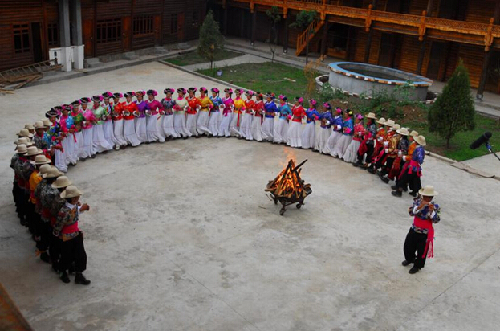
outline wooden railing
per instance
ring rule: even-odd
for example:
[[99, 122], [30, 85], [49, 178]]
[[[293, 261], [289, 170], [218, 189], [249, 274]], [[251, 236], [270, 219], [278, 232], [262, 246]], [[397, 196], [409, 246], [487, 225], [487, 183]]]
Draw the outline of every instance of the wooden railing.
[[296, 55], [300, 55], [305, 48], [306, 48], [307, 44], [314, 36], [324, 24], [324, 21], [322, 21], [314, 20], [307, 28], [306, 30], [297, 37], [296, 50]]
[[[387, 23], [409, 28], [408, 34], [418, 35], [421, 41], [429, 28], [444, 33], [439, 35], [439, 39], [454, 41], [458, 38], [460, 42], [475, 44], [484, 46], [486, 51], [488, 51], [496, 38], [500, 38], [500, 25], [493, 24], [493, 18], [490, 19], [490, 24], [486, 23], [459, 21], [441, 18], [427, 17], [424, 10], [421, 15], [402, 14], [376, 10], [373, 10], [371, 5], [367, 8], [357, 8], [330, 4], [335, 1], [325, 0], [228, 0], [230, 1], [248, 3], [253, 12], [254, 5], [271, 6], [276, 6], [282, 9], [284, 17], [286, 17], [289, 9], [298, 10], [315, 10], [320, 14], [321, 20], [325, 19], [326, 15], [354, 19], [363, 20], [366, 31], [369, 31], [374, 22]], [[452, 35], [450, 33], [460, 34], [460, 36]]]

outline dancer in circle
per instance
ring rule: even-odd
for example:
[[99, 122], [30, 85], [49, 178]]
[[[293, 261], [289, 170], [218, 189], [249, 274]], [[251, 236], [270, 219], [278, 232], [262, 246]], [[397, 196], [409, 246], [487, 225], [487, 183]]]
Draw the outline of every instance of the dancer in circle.
[[114, 105], [112, 110], [113, 128], [114, 135], [116, 144], [116, 149], [118, 150], [122, 147], [127, 146], [127, 142], [124, 135], [124, 119], [123, 115], [124, 107], [124, 102], [121, 102], [120, 99], [124, 94], [117, 92], [113, 94], [114, 101]]
[[303, 97], [295, 97], [295, 104], [292, 108], [291, 113], [292, 111], [292, 118], [287, 134], [287, 145], [296, 148], [302, 148], [302, 118], [306, 117], [306, 113], [302, 105], [303, 103]]
[[107, 117], [107, 112], [105, 108], [100, 104], [103, 100], [103, 96], [97, 95], [99, 96], [92, 96], [93, 104], [91, 109], [96, 119], [93, 124], [93, 145], [96, 153], [100, 153], [105, 152], [113, 148], [112, 147], [105, 138], [104, 133], [103, 120]]
[[210, 98], [213, 106], [210, 110], [210, 115], [209, 122], [208, 126], [209, 132], [213, 137], [219, 136], [219, 129], [221, 118], [221, 113], [222, 113], [220, 108], [223, 107], [223, 102], [219, 95], [219, 91], [216, 87], [211, 89], [212, 95]]
[[81, 99], [82, 103], [82, 113], [84, 120], [82, 125], [83, 137], [84, 144], [83, 149], [79, 156], [83, 158], [83, 159], [92, 157], [96, 154], [93, 142], [93, 123], [97, 120], [94, 114], [88, 107], [88, 103], [90, 103], [90, 98], [85, 97]]
[[356, 162], [359, 148], [360, 148], [361, 142], [364, 136], [365, 130], [363, 123], [363, 117], [360, 113], [356, 117], [356, 123], [354, 126], [353, 138], [346, 151], [343, 157], [344, 161], [352, 163]]
[[225, 96], [222, 100], [224, 107], [222, 114], [222, 120], [219, 127], [219, 137], [230, 137], [231, 134], [230, 129], [233, 114], [232, 113], [234, 106], [234, 101], [231, 97], [233, 91], [231, 88], [227, 88], [223, 91], [225, 91]]
[[177, 91], [178, 96], [176, 100], [175, 99], [175, 104], [173, 108], [174, 114], [174, 129], [178, 135], [186, 139], [192, 135], [189, 132], [186, 127], [186, 117], [185, 113], [187, 106], [187, 101], [185, 98], [186, 89], [182, 88], [178, 88]]
[[253, 140], [251, 132], [251, 128], [252, 124], [255, 102], [252, 98], [254, 94], [254, 92], [248, 89], [245, 93], [247, 99], [245, 101], [245, 111], [243, 111], [241, 124], [240, 127], [240, 136], [248, 140]]
[[159, 112], [161, 108], [161, 103], [154, 98], [158, 95], [156, 90], [149, 89], [147, 92], [147, 97], [148, 97], [147, 101], [146, 116], [146, 122], [147, 142], [153, 142], [157, 141], [164, 142], [165, 138], [160, 132], [158, 126], [159, 117]]
[[172, 97], [174, 90], [175, 89], [169, 88], [164, 89], [165, 98], [161, 100], [162, 108], [161, 113], [163, 113], [161, 127], [163, 131], [163, 135], [164, 135], [166, 139], [176, 138], [180, 136], [174, 129], [174, 123], [173, 108], [176, 104]]
[[143, 99], [146, 93], [143, 89], [135, 92], [136, 99], [135, 103], [137, 107], [136, 111], [132, 114], [135, 116], [135, 128], [136, 134], [138, 138], [141, 143], [149, 143], [148, 139], [147, 130], [147, 122], [146, 113], [147, 111], [149, 116], [151, 113], [149, 110], [148, 103]]
[[315, 143], [315, 128], [316, 126], [315, 121], [319, 119], [320, 115], [316, 108], [316, 104], [317, 104], [316, 100], [312, 99], [308, 101], [310, 106], [306, 111], [307, 122], [303, 130], [301, 138], [302, 148], [306, 149], [310, 149], [314, 147]]
[[332, 156], [341, 158], [342, 159], [349, 145], [352, 140], [353, 130], [352, 113], [349, 109], [345, 109], [344, 113], [343, 130], [343, 135], [339, 138], [335, 144], [334, 150], [331, 152]]
[[256, 94], [256, 101], [254, 105], [253, 112], [253, 119], [251, 124], [250, 133], [250, 139], [247, 135], [247, 140], [254, 140], [261, 142], [263, 141], [262, 132], [262, 126], [263, 118], [265, 111], [263, 97], [262, 93], [258, 92]]
[[288, 101], [287, 96], [280, 96], [280, 104], [278, 107], [278, 115], [279, 117], [277, 122], [275, 118], [274, 135], [273, 139], [275, 144], [287, 144], [287, 136], [289, 116], [291, 115], [291, 110]]
[[113, 105], [110, 100], [115, 98], [111, 92], [105, 92], [102, 94], [103, 98], [103, 106], [106, 112], [106, 113], [103, 117], [103, 123], [104, 137], [107, 141], [109, 145], [113, 147], [117, 145], [117, 141], [114, 136], [113, 128], [112, 113], [113, 109]]
[[325, 154], [329, 154], [331, 152], [327, 144], [328, 139], [330, 136], [331, 124], [333, 120], [331, 112], [331, 105], [328, 103], [323, 103], [323, 110], [320, 116], [320, 129], [318, 133], [317, 131], [315, 146], [315, 151]]
[[198, 134], [201, 135], [209, 136], [210, 132], [209, 127], [210, 111], [213, 107], [213, 102], [207, 94], [208, 90], [204, 87], [201, 87], [200, 90], [200, 99], [199, 97], [200, 109], [198, 115], [197, 121], [196, 125]]
[[124, 136], [127, 142], [134, 147], [140, 145], [141, 141], [139, 139], [135, 130], [136, 126], [134, 120], [136, 116], [133, 114], [138, 114], [137, 105], [136, 103], [132, 101], [132, 97], [136, 94], [133, 92], [129, 92], [125, 93], [126, 102], [123, 105], [124, 127]]
[[233, 102], [234, 108], [233, 113], [230, 124], [230, 131], [231, 135], [237, 137], [241, 138], [242, 136], [241, 137], [240, 127], [242, 119], [242, 115], [245, 110], [245, 102], [242, 98], [243, 89], [236, 89], [235, 92], [236, 96]]
[[265, 117], [264, 121], [262, 125], [262, 134], [263, 140], [272, 142], [274, 137], [274, 121], [275, 113], [279, 110], [273, 100], [275, 95], [269, 91], [266, 95], [266, 102], [264, 103], [265, 113]]
[[329, 137], [327, 141], [327, 150], [330, 155], [334, 157], [333, 152], [338, 141], [342, 136], [343, 128], [343, 126], [342, 109], [338, 108], [335, 111], [335, 115], [333, 118], [332, 125], [332, 129]]
[[201, 106], [199, 99], [195, 95], [197, 88], [192, 87], [188, 89], [188, 95], [186, 98], [188, 105], [187, 113], [186, 118], [186, 127], [191, 136], [198, 137], [197, 122], [198, 112], [200, 110]]

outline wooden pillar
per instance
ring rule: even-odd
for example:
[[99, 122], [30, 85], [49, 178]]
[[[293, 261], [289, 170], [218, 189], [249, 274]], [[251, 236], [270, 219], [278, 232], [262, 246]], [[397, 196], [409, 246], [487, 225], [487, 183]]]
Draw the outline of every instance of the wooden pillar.
[[289, 15], [287, 15], [284, 20], [284, 25], [285, 23], [284, 30], [284, 34], [283, 49], [283, 53], [287, 53], [288, 43], [288, 31], [290, 22], [289, 21]]
[[[371, 26], [370, 28], [365, 46], [364, 57], [364, 62], [368, 64], [369, 60], [371, 45], [373, 36], [373, 29]], [[377, 4], [378, 4], [378, 0], [372, 0], [372, 10], [376, 10]]]
[[[477, 92], [476, 97], [481, 100], [482, 100], [485, 87], [487, 79], [487, 73], [491, 58], [491, 50], [487, 51], [486, 52], [483, 61], [482, 71], [481, 74]], [[496, 3], [494, 14], [494, 24], [498, 24], [500, 20], [500, 0], [497, 0]]]
[[327, 45], [328, 33], [329, 23], [328, 25], [327, 17], [325, 17], [322, 34], [321, 54], [322, 56], [326, 56], [327, 52]]
[[256, 23], [257, 9], [255, 4], [254, 7], [252, 14], [251, 34], [251, 44], [253, 47], [255, 40], [255, 35]]
[[[417, 74], [420, 75], [422, 74], [422, 70], [423, 60], [425, 56], [426, 49], [425, 46], [427, 39], [428, 38], [424, 35], [423, 39], [420, 44], [420, 48], [418, 60], [417, 65]], [[430, 17], [432, 15], [432, 11], [434, 4], [434, 0], [429, 0], [428, 3], [426, 13], [426, 17]]]

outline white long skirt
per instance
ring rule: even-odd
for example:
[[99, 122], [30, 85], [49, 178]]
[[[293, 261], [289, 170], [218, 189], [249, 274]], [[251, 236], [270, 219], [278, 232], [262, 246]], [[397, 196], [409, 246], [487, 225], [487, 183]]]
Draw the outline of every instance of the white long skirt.
[[197, 125], [197, 114], [190, 114], [188, 113], [186, 117], [186, 128], [189, 133], [190, 136], [198, 136]]
[[265, 117], [264, 121], [262, 125], [262, 134], [263, 140], [269, 141], [273, 141], [273, 137], [274, 137], [273, 133], [274, 129], [274, 117]]
[[287, 133], [287, 145], [288, 145], [295, 148], [301, 148], [302, 146], [302, 122], [292, 121], [291, 120]]
[[[247, 120], [246, 127], [243, 132], [244, 136], [246, 139], [247, 140], [253, 140], [252, 129], [253, 122], [254, 116], [251, 114], [247, 114]], [[259, 120], [260, 122], [260, 117]]]
[[90, 127], [92, 128], [84, 129], [82, 130], [83, 134], [83, 144], [82, 148], [79, 153], [79, 157], [83, 158], [87, 158], [91, 157], [94, 153], [93, 144], [93, 131], [94, 127]]
[[197, 130], [198, 134], [208, 134], [210, 133], [209, 126], [209, 112], [207, 111], [200, 111], [198, 114], [196, 126], [197, 126]]
[[163, 124], [165, 115], [162, 115], [158, 114], [156, 123], [158, 135], [158, 141], [163, 142], [165, 142], [166, 136], [163, 128]]
[[[262, 123], [261, 119], [263, 119], [259, 116], [255, 116], [252, 122], [250, 131], [251, 135], [251, 138], [259, 142], [263, 140], [262, 133]], [[247, 140], [249, 140], [248, 138], [247, 136]]]
[[178, 136], [186, 137], [190, 136], [190, 135], [186, 128], [186, 116], [184, 111], [179, 111], [175, 112], [173, 116], [174, 116], [173, 123], [174, 121], [174, 129]]
[[232, 121], [233, 113], [227, 113], [226, 116], [222, 115], [222, 119], [219, 128], [218, 136], [221, 136], [230, 137], [231, 134], [230, 127]]
[[84, 139], [83, 132], [81, 131], [75, 133], [76, 139], [77, 140], [76, 143], [74, 153], [75, 156], [74, 157], [77, 161], [79, 160], [81, 151], [85, 150], [84, 149]]
[[251, 123], [252, 115], [247, 113], [248, 112], [244, 112], [242, 115], [241, 123], [240, 126], [240, 130], [239, 135], [245, 138], [246, 138]]
[[335, 147], [339, 139], [343, 136], [342, 133], [341, 133], [337, 131], [332, 131], [329, 138], [328, 137], [327, 146], [328, 147], [327, 149], [331, 152], [329, 152], [332, 156], [336, 156], [332, 153], [335, 149]]
[[287, 143], [287, 140], [288, 122], [286, 119], [280, 118], [276, 121], [275, 119], [276, 126], [275, 124], [274, 133], [274, 142], [281, 143]]
[[[66, 151], [65, 150], [61, 151], [62, 150], [55, 150], [55, 167], [60, 171], [66, 173], [67, 171], [66, 155]], [[64, 140], [62, 143], [64, 150]]]
[[135, 121], [136, 120], [133, 119], [129, 120], [124, 120], [124, 128], [123, 126], [124, 132], [124, 136], [126, 141], [133, 146], [137, 146], [140, 145], [141, 141], [139, 140], [137, 135], [135, 131]]
[[66, 164], [71, 164], [75, 165], [76, 164], [78, 159], [76, 154], [75, 156], [75, 150], [76, 146], [75, 137], [73, 133], [68, 133], [67, 137], [62, 141], [67, 143], [66, 144], [64, 151], [66, 156]]
[[344, 161], [348, 162], [353, 163], [357, 161], [357, 153], [359, 149], [361, 142], [356, 140], [352, 140], [347, 149], [343, 157]]
[[108, 150], [112, 149], [112, 147], [107, 141], [104, 136], [104, 130], [103, 125], [94, 125], [93, 128], [93, 144], [94, 148], [97, 153], [101, 153]]
[[347, 148], [352, 140], [352, 136], [346, 135], [342, 135], [337, 141], [335, 145], [335, 147], [331, 154], [333, 156], [337, 156], [342, 159], [344, 155], [347, 149]]
[[[243, 114], [234, 112], [230, 123], [230, 132], [231, 136], [240, 137], [241, 135], [239, 129], [240, 131], [240, 127], [242, 118], [242, 115]], [[239, 118], [239, 122], [238, 120]]]
[[147, 126], [146, 117], [137, 117], [134, 119], [135, 125], [135, 133], [138, 139], [142, 144], [142, 142], [146, 142], [148, 141], [147, 130]]
[[320, 129], [318, 133], [317, 133], [315, 150], [316, 149], [321, 153], [330, 153], [330, 151], [327, 145], [327, 141], [330, 135], [330, 133], [331, 129], [327, 128], [324, 128], [320, 127]]
[[147, 116], [146, 119], [146, 138], [148, 142], [161, 141], [162, 139], [158, 129], [158, 114], [154, 114], [156, 115]]
[[107, 121], [106, 120], [103, 124], [104, 133], [104, 137], [107, 141], [109, 145], [113, 147], [115, 145], [117, 145], [117, 142], [114, 136], [113, 129], [113, 124], [111, 120]]
[[[117, 145], [123, 146], [127, 145], [127, 142], [124, 136], [124, 119], [119, 119], [121, 120], [117, 120], [113, 121], [113, 125], [114, 137]], [[133, 123], [133, 119], [131, 122]]]
[[301, 137], [302, 148], [307, 149], [313, 148], [315, 143], [315, 122], [310, 122], [306, 124]]
[[222, 112], [219, 111], [215, 112], [210, 112], [209, 124], [208, 125], [209, 133], [213, 135], [214, 136], [218, 136], [219, 134], [220, 121], [221, 113]]
[[174, 129], [174, 118], [173, 114], [169, 115], [166, 115], [162, 116], [162, 124], [161, 126], [165, 137], [179, 137], [179, 135]]

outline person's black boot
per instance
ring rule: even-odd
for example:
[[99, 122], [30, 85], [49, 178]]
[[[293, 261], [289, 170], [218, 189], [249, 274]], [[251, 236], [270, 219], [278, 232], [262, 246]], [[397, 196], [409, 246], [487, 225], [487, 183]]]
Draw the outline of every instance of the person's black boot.
[[59, 278], [65, 283], [70, 283], [70, 280], [66, 271], [62, 271]]
[[416, 191], [410, 191], [409, 194], [414, 197], [417, 197], [418, 192]]
[[392, 195], [396, 197], [400, 197], [402, 196], [402, 192], [398, 190], [394, 190], [393, 192], [392, 190]]
[[420, 268], [414, 267], [412, 267], [409, 271], [410, 274], [414, 274], [420, 271]]
[[393, 186], [391, 186], [392, 191], [393, 190], [397, 190], [398, 187], [395, 185]]
[[382, 177], [381, 180], [385, 183], [389, 183], [389, 178], [387, 177]]
[[85, 278], [82, 273], [76, 273], [75, 276], [75, 284], [89, 285], [91, 282], [91, 281]]
[[50, 257], [47, 252], [44, 252], [40, 254], [40, 258], [43, 262], [47, 263], [51, 263], [51, 261]]
[[411, 264], [412, 263], [406, 260], [404, 260], [401, 264], [406, 267], [407, 266]]

